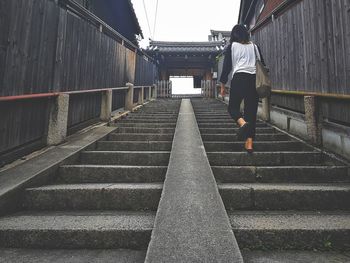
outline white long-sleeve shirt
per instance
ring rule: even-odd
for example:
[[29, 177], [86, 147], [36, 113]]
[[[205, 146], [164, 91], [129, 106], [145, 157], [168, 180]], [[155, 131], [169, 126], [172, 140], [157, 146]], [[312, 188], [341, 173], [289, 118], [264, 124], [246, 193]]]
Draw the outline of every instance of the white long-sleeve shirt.
[[224, 84], [228, 82], [228, 77], [232, 72], [231, 77], [237, 72], [246, 72], [254, 75], [256, 71], [255, 66], [255, 56], [253, 46], [255, 46], [257, 50], [258, 57], [265, 66], [264, 59], [258, 46], [252, 43], [248, 44], [241, 44], [233, 41], [232, 45], [228, 46], [225, 50], [224, 54], [225, 56], [224, 60], [221, 75], [219, 81]]
[[260, 55], [255, 44], [252, 43], [248, 44], [242, 44], [237, 42], [233, 42], [231, 47], [232, 63], [233, 70], [232, 77], [235, 73], [242, 72], [252, 74], [256, 74], [256, 58], [255, 51], [257, 54], [259, 60], [260, 58], [261, 61]]

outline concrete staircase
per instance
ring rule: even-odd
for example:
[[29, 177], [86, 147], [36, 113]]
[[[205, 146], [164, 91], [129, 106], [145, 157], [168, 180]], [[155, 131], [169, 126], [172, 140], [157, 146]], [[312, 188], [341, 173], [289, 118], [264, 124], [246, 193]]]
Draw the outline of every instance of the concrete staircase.
[[[96, 143], [86, 151], [81, 152], [80, 158], [76, 163], [61, 166], [58, 173], [50, 184], [25, 190], [23, 194], [23, 211], [18, 213], [0, 218], [0, 254], [4, 256], [5, 262], [18, 261], [23, 253], [34, 262], [56, 261], [69, 262], [73, 258], [84, 263], [84, 255], [89, 255], [89, 263], [95, 254], [100, 262], [143, 262], [150, 238], [168, 164], [180, 104], [180, 100], [160, 100], [147, 104], [136, 112], [129, 115], [124, 119], [115, 123], [117, 129], [106, 138]], [[22, 248], [33, 249], [24, 253]], [[48, 249], [55, 249], [50, 252], [42, 252]], [[86, 249], [79, 253], [77, 249]], [[93, 252], [98, 248], [100, 252]]]
[[[239, 245], [247, 262], [347, 262], [350, 258], [344, 257], [338, 252], [324, 255], [323, 261], [316, 260], [318, 252], [295, 252], [300, 250], [313, 251], [350, 251], [350, 185], [349, 168], [346, 164], [324, 153], [277, 130], [273, 127], [259, 120], [255, 145], [255, 153], [250, 155], [243, 150], [244, 142], [238, 142], [235, 135], [237, 128], [228, 114], [226, 105], [216, 100], [198, 99], [192, 99], [192, 103], [210, 164], [217, 182], [219, 190], [231, 222], [232, 227]], [[330, 261], [336, 259], [340, 261]]]

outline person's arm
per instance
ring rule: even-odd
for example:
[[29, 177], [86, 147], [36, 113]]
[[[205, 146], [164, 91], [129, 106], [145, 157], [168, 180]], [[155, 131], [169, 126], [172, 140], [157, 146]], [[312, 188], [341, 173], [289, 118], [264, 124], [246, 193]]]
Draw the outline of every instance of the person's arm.
[[223, 66], [221, 74], [219, 81], [221, 82], [221, 95], [224, 96], [225, 94], [225, 84], [226, 84], [228, 80], [228, 76], [232, 69], [232, 62], [231, 49], [231, 45], [229, 45], [226, 49], [224, 53], [224, 59]]

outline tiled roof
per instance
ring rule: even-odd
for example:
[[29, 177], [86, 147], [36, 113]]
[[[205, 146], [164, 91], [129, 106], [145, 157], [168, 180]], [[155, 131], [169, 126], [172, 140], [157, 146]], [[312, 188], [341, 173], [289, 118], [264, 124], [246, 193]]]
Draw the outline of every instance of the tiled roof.
[[157, 52], [172, 53], [217, 53], [221, 52], [224, 48], [224, 42], [220, 41], [204, 42], [176, 42], [156, 41], [152, 41], [151, 40], [150, 45], [147, 49], [147, 51], [154, 52], [159, 51]]
[[214, 30], [210, 30], [212, 36], [213, 35], [219, 35], [220, 33], [225, 37], [230, 37], [231, 33], [231, 31], [226, 31]]

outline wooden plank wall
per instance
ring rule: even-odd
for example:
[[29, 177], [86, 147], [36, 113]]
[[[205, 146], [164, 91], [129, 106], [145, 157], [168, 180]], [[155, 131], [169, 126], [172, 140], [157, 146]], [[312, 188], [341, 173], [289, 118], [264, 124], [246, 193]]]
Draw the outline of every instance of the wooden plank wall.
[[[110, 36], [100, 32], [99, 28], [80, 17], [58, 6], [54, 0], [0, 0], [0, 96], [5, 96], [62, 91], [70, 91], [119, 87], [124, 86], [128, 82], [134, 83], [137, 79], [138, 85], [152, 85], [155, 81], [156, 66], [150, 61], [138, 60], [134, 50], [129, 49]], [[46, 132], [44, 128], [47, 122], [48, 99], [23, 101], [16, 103], [0, 103], [0, 139], [0, 155], [5, 152], [33, 141], [43, 140]], [[72, 95], [70, 101], [69, 126], [70, 130], [98, 117], [101, 105], [100, 94], [94, 93], [87, 95]], [[114, 91], [113, 110], [124, 107], [125, 91]]]
[[151, 86], [151, 85], [155, 84], [158, 79], [158, 70], [156, 65], [154, 63], [151, 67], [149, 60], [141, 54], [138, 54], [136, 58], [135, 82], [135, 86], [147, 85]]
[[[349, 13], [350, 7], [350, 0], [304, 0], [291, 7], [273, 21], [252, 33], [253, 39], [261, 47], [264, 58], [269, 67], [275, 89], [295, 91], [309, 91], [323, 93], [350, 94], [350, 17]], [[331, 100], [322, 100], [325, 117], [341, 122], [350, 123], [350, 103], [336, 103]], [[272, 99], [273, 103], [288, 108], [302, 112], [304, 111], [302, 102], [296, 98], [278, 95]]]

